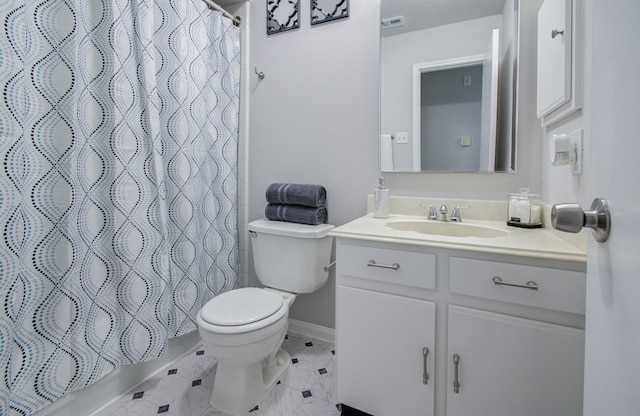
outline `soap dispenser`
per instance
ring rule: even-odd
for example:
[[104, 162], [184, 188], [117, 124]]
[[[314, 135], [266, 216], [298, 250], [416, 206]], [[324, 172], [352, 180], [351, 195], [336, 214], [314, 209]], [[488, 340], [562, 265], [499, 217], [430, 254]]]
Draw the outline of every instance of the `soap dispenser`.
[[384, 189], [384, 177], [379, 177], [379, 185], [377, 189], [374, 189], [374, 207], [373, 218], [380, 218], [384, 219], [389, 217], [389, 189]]

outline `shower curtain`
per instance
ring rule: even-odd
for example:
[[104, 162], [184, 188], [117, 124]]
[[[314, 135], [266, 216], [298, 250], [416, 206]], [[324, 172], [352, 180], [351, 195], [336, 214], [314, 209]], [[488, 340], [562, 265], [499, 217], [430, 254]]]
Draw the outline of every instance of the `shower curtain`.
[[0, 111], [0, 225], [2, 232], [0, 247], [0, 371], [0, 415], [29, 415], [65, 394], [91, 384], [118, 366], [155, 359], [164, 353], [168, 339], [194, 330], [196, 312], [211, 298], [238, 285], [237, 208], [237, 151], [239, 84], [239, 29], [217, 12], [209, 11], [200, 0], [5, 0], [0, 3], [0, 87], [2, 91]]

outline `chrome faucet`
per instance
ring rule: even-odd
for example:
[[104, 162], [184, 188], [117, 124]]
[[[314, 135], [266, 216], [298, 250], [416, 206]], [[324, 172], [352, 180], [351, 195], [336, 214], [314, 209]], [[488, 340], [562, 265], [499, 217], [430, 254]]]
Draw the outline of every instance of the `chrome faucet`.
[[462, 220], [460, 212], [461, 209], [469, 209], [469, 207], [467, 206], [455, 206], [451, 214], [450, 219], [453, 222], [462, 222]]
[[439, 213], [440, 213], [439, 220], [442, 221], [448, 221], [447, 215], [448, 213], [447, 205], [443, 204], [440, 206]]
[[429, 213], [427, 217], [428, 220], [437, 220], [438, 218], [438, 216], [434, 206], [433, 205], [423, 204], [421, 202], [420, 207], [425, 208], [429, 208]]
[[460, 212], [461, 209], [469, 209], [468, 206], [455, 206], [449, 218], [448, 213], [448, 207], [443, 203], [437, 211], [433, 205], [423, 204], [421, 202], [420, 206], [423, 208], [429, 208], [429, 213], [427, 217], [428, 220], [437, 221], [444, 221], [461, 222], [462, 220]]

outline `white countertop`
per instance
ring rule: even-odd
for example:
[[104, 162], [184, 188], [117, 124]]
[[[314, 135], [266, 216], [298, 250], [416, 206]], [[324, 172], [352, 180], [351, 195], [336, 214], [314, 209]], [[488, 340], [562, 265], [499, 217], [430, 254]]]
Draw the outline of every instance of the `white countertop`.
[[430, 234], [425, 234], [413, 231], [402, 231], [386, 226], [388, 221], [409, 220], [426, 220], [422, 217], [402, 215], [392, 215], [387, 219], [378, 219], [369, 214], [336, 228], [328, 234], [333, 237], [422, 246], [520, 256], [556, 260], [586, 263], [587, 255], [585, 251], [560, 238], [544, 228], [536, 229], [526, 229], [508, 226], [505, 221], [485, 221], [473, 219], [463, 220], [466, 224], [475, 224], [505, 230], [508, 235], [490, 238], [470, 237], [454, 237]]

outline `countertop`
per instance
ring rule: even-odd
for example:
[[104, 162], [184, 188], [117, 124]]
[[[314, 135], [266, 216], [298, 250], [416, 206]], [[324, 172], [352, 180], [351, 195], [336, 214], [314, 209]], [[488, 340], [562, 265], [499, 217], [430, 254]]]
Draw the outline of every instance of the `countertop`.
[[413, 231], [402, 231], [391, 228], [386, 225], [389, 221], [410, 220], [425, 220], [425, 218], [405, 215], [390, 215], [388, 219], [381, 219], [373, 218], [372, 214], [368, 214], [332, 230], [329, 235], [338, 238], [352, 239], [443, 248], [450, 249], [529, 257], [536, 258], [587, 263], [587, 253], [581, 249], [560, 238], [544, 228], [534, 229], [526, 229], [508, 226], [502, 221], [466, 220], [467, 224], [475, 224], [504, 230], [507, 234], [503, 236], [487, 238], [482, 237], [454, 237], [430, 234], [425, 234]]

